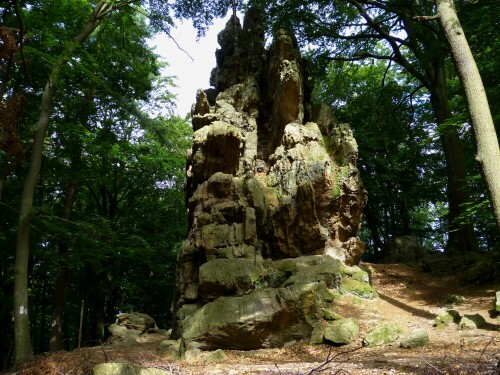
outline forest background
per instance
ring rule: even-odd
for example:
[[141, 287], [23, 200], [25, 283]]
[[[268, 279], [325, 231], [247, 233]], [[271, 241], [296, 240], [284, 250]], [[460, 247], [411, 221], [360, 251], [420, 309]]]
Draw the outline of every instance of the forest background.
[[[188, 118], [173, 115], [175, 99], [172, 93], [172, 79], [162, 74], [164, 64], [147, 41], [159, 32], [169, 35], [176, 20], [191, 20], [201, 36], [213, 20], [252, 4], [264, 8], [269, 38], [277, 28], [293, 29], [306, 56], [314, 85], [313, 102], [329, 104], [339, 122], [350, 122], [359, 146], [359, 167], [369, 196], [360, 237], [367, 243], [366, 261], [378, 261], [393, 238], [409, 235], [417, 237], [427, 251], [454, 254], [481, 252], [485, 258], [467, 275], [470, 280], [486, 282], [499, 277], [499, 233], [487, 186], [476, 161], [478, 136], [471, 128], [466, 97], [441, 24], [436, 18], [437, 6], [445, 1], [367, 0], [323, 1], [291, 0], [272, 2], [129, 0], [4, 0], [0, 9], [0, 348], [2, 369], [42, 352], [100, 344], [106, 337], [105, 325], [113, 322], [118, 312], [136, 310], [152, 315], [161, 327], [170, 326], [176, 253], [186, 234], [186, 210], [184, 204], [185, 151], [190, 147], [192, 131]], [[455, 2], [457, 13], [482, 77], [498, 135], [500, 98], [500, 2], [493, 0]]]

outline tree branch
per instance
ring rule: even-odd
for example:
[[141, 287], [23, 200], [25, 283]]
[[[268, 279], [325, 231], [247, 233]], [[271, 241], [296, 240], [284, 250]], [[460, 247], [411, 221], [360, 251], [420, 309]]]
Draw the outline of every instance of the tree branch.
[[25, 32], [24, 23], [22, 18], [21, 11], [17, 2], [17, 0], [11, 0], [15, 11], [16, 17], [19, 23], [19, 46], [20, 52], [23, 68], [24, 69], [29, 81], [30, 84], [33, 88], [33, 83], [31, 77], [31, 76], [27, 67], [26, 59], [24, 53], [24, 40]]
[[184, 49], [180, 46], [176, 40], [166, 28], [160, 23], [155, 20], [148, 14], [140, 9], [133, 6], [129, 4], [128, 6], [146, 17], [154, 24], [162, 30], [174, 43], [179, 50], [183, 52], [190, 58], [192, 62], [194, 62], [194, 58]]
[[436, 20], [440, 18], [436, 15], [432, 15], [434, 16], [416, 16], [412, 17], [412, 19], [417, 20]]
[[[400, 47], [397, 42], [397, 40], [381, 27], [381, 25], [374, 20], [366, 11], [361, 2], [366, 3], [367, 1], [359, 0], [349, 0], [349, 4], [350, 3], [356, 8], [362, 17], [366, 20], [367, 24], [387, 41], [393, 50], [394, 56], [393, 60], [406, 69], [415, 77], [423, 83], [427, 83], [426, 77], [424, 76], [416, 69], [411, 64], [402, 53]], [[389, 59], [386, 56], [385, 59]]]

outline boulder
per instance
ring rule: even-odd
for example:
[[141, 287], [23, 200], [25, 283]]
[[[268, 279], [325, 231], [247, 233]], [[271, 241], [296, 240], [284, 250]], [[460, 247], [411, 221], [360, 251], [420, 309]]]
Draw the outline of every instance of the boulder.
[[108, 328], [109, 339], [105, 343], [115, 345], [133, 345], [138, 339], [142, 339], [150, 335], [158, 334], [164, 337], [168, 337], [169, 333], [158, 328], [153, 318], [146, 314], [135, 312], [123, 313], [118, 314], [115, 323], [110, 325]]
[[142, 332], [142, 333], [147, 331], [152, 330], [158, 329], [154, 320], [152, 317], [146, 314], [135, 312], [129, 313], [121, 313], [117, 315], [117, 319], [115, 324], [122, 326], [130, 330], [136, 330]]
[[498, 313], [500, 313], [500, 291], [497, 291], [495, 295], [495, 311]]
[[326, 328], [327, 322], [325, 321], [318, 321], [314, 326], [314, 327], [311, 333], [310, 340], [310, 345], [318, 345], [323, 344], [324, 340], [324, 333]]
[[395, 341], [400, 337], [403, 332], [402, 327], [398, 324], [393, 322], [385, 322], [378, 324], [369, 331], [363, 339], [363, 343], [365, 346], [374, 347], [391, 343]]
[[459, 324], [458, 322], [459, 329], [464, 330], [471, 330], [479, 328], [481, 328], [486, 324], [486, 320], [479, 314], [475, 314], [473, 315], [466, 315], [461, 318]]
[[227, 356], [226, 354], [223, 350], [219, 349], [214, 351], [213, 351], [208, 354], [205, 359], [205, 363], [214, 363], [224, 361]]
[[465, 301], [465, 297], [460, 295], [449, 295], [446, 301], [448, 304], [455, 305], [459, 305], [464, 303]]
[[424, 329], [415, 329], [408, 335], [402, 338], [400, 345], [403, 348], [408, 349], [425, 346], [429, 341], [429, 339], [428, 332]]
[[414, 236], [401, 236], [397, 237], [394, 237], [386, 246], [382, 255], [381, 263], [408, 263], [421, 261], [425, 255], [425, 250]]
[[351, 343], [356, 337], [359, 331], [359, 328], [355, 321], [351, 318], [342, 319], [327, 323], [323, 334], [324, 340], [335, 344], [342, 344], [342, 345]]
[[168, 375], [172, 373], [163, 369], [155, 368], [151, 367], [151, 368], [135, 366], [128, 363], [104, 363], [96, 365], [92, 369], [91, 375]]
[[455, 310], [449, 310], [445, 312], [440, 314], [435, 318], [434, 325], [438, 328], [443, 328], [448, 326], [454, 323], [458, 324], [461, 318], [459, 313]]
[[165, 340], [160, 343], [156, 350], [159, 355], [164, 359], [179, 359], [181, 355], [180, 354], [180, 342], [177, 340]]

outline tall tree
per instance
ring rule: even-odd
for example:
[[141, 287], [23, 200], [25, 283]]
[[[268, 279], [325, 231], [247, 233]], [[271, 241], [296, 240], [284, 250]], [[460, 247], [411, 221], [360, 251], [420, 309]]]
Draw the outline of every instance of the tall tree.
[[87, 39], [97, 28], [103, 19], [114, 11], [140, 3], [139, 1], [129, 0], [101, 0], [92, 7], [91, 2], [78, 3], [79, 9], [83, 3], [84, 12], [92, 13], [71, 40], [59, 40], [64, 47], [57, 57], [52, 56], [53, 62], [41, 99], [40, 109], [32, 144], [29, 168], [23, 187], [20, 206], [16, 245], [15, 268], [14, 309], [15, 345], [16, 362], [24, 361], [32, 357], [32, 352], [29, 328], [28, 305], [28, 269], [31, 211], [33, 204], [33, 196], [41, 165], [44, 141], [53, 109], [55, 95], [61, 83], [61, 76], [66, 65], [73, 57], [78, 48], [82, 46]]
[[54, 98], [63, 67], [72, 56], [74, 52], [88, 37], [97, 27], [105, 16], [114, 10], [113, 2], [104, 0], [98, 3], [95, 7], [88, 22], [66, 47], [56, 61], [45, 86], [41, 101], [40, 111], [32, 146], [29, 170], [25, 180], [21, 198], [16, 245], [15, 269], [14, 304], [15, 350], [16, 362], [22, 362], [33, 358], [30, 334], [28, 310], [28, 275], [30, 216], [35, 188], [41, 165], [44, 139], [47, 131], [53, 106]]
[[477, 154], [476, 159], [480, 166], [487, 185], [495, 219], [500, 232], [500, 150], [499, 143], [482, 80], [478, 69], [456, 12], [453, 0], [436, 0], [437, 12], [443, 31], [449, 44], [451, 53], [465, 92], [470, 116], [477, 146]]

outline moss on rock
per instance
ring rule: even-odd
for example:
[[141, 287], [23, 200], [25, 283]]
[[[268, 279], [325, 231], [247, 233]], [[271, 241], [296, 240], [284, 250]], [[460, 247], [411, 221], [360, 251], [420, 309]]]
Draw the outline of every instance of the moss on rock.
[[369, 331], [363, 340], [363, 343], [365, 346], [374, 347], [386, 344], [391, 343], [397, 340], [403, 332], [402, 327], [398, 324], [394, 322], [384, 322], [377, 325]]
[[359, 331], [359, 328], [356, 322], [351, 318], [342, 319], [327, 323], [324, 332], [324, 338], [325, 340], [335, 344], [340, 344], [342, 345], [351, 343], [356, 337]]
[[362, 298], [369, 299], [375, 299], [378, 295], [376, 291], [369, 283], [360, 281], [350, 278], [344, 278], [342, 281], [341, 288], [343, 292], [350, 293]]

